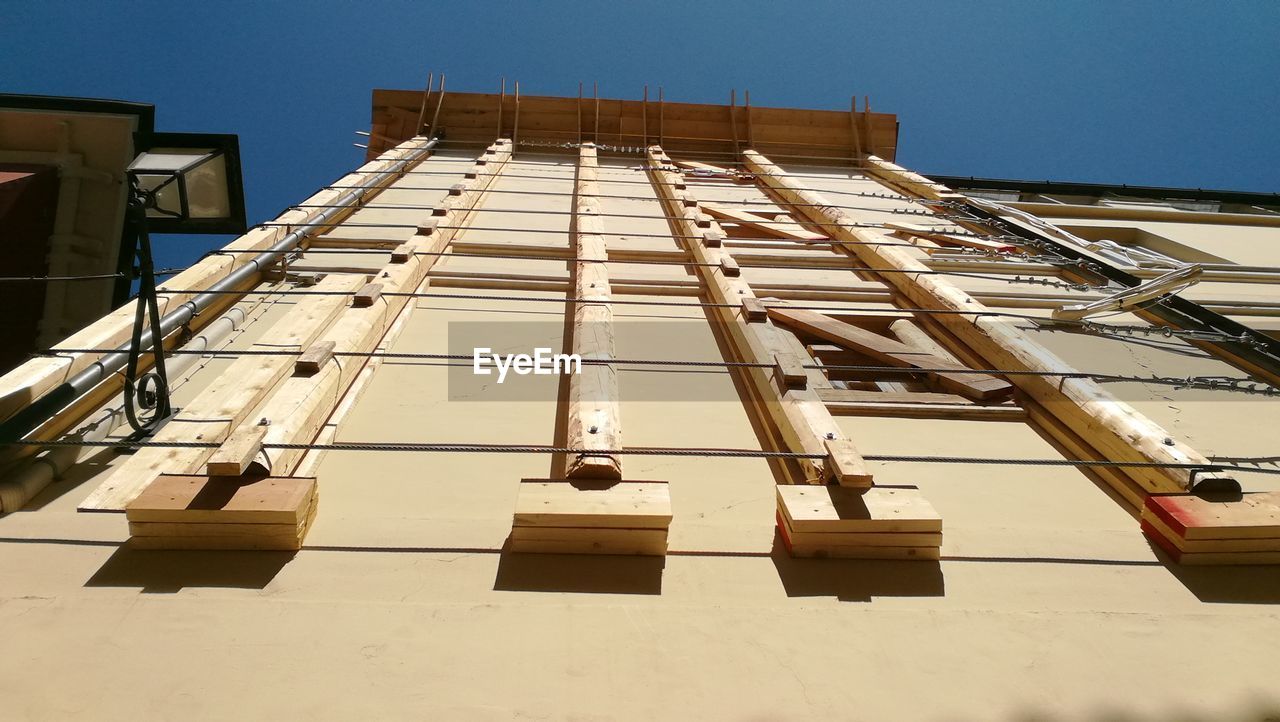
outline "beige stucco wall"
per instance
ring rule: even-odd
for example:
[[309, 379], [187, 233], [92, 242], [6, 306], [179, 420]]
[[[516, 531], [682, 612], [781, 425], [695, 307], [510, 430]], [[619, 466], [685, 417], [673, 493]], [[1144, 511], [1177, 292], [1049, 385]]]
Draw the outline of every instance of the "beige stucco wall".
[[[109, 719], [266, 717], [432, 719], [1257, 719], [1280, 712], [1274, 667], [1280, 660], [1280, 576], [1268, 568], [1179, 568], [1152, 551], [1130, 514], [1081, 472], [1063, 467], [873, 463], [879, 482], [918, 485], [945, 520], [942, 562], [791, 560], [774, 534], [774, 473], [764, 460], [625, 456], [627, 477], [670, 481], [675, 515], [666, 559], [514, 555], [503, 551], [520, 478], [550, 474], [553, 460], [544, 455], [331, 452], [319, 463], [320, 512], [303, 550], [296, 555], [247, 552], [142, 552], [118, 546], [128, 536], [121, 515], [74, 513], [74, 506], [117, 462], [98, 454], [25, 511], [0, 518], [0, 700], [17, 719]], [[478, 400], [437, 361], [387, 360], [337, 432], [339, 440], [549, 444], [556, 440], [556, 380], [532, 375], [513, 387], [487, 389], [510, 400]], [[727, 371], [624, 368], [619, 372], [624, 442], [629, 445], [759, 448], [760, 441]], [[495, 348], [562, 343], [562, 304], [515, 301], [552, 292], [431, 286], [432, 291], [513, 299], [419, 298], [392, 351], [447, 353], [450, 330], [485, 322], [503, 330]], [[1272, 454], [1280, 403], [1125, 385], [1124, 398], [1206, 454]], [[842, 418], [839, 423], [864, 453], [1060, 458], [1052, 446], [1024, 423]], [[615, 306], [619, 357], [713, 360], [721, 356], [710, 326], [697, 307]], [[1236, 373], [1219, 362], [1121, 342], [1047, 334], [1036, 337], [1074, 364], [1124, 373]], [[569, 197], [499, 194], [489, 197], [473, 225], [567, 231], [568, 216], [517, 214], [511, 208], [568, 209]], [[604, 200], [604, 213], [650, 213], [657, 205], [630, 157], [601, 168], [601, 193], [639, 197]], [[547, 179], [500, 178], [495, 190], [570, 190], [567, 160], [529, 155], [506, 170]], [[568, 277], [564, 262], [451, 258], [439, 270]], [[407, 175], [380, 201], [430, 206], [453, 180]], [[461, 240], [567, 246], [567, 236], [476, 230]], [[619, 275], [688, 279], [688, 271], [669, 266], [610, 264]], [[605, 217], [607, 232], [662, 233], [665, 221]], [[754, 196], [748, 187], [691, 183], [694, 192], [729, 200]], [[868, 189], [870, 181], [829, 175], [814, 187]], [[817, 284], [848, 283], [850, 271], [804, 271]], [[274, 308], [234, 345], [243, 348], [285, 309]], [[224, 367], [218, 360], [181, 391], [179, 403]], [[668, 238], [622, 241], [651, 249], [676, 249]], [[867, 198], [879, 220], [901, 202]], [[747, 268], [749, 281], [800, 274]], [[459, 170], [467, 164], [442, 157], [423, 166]], [[1250, 477], [1250, 489], [1280, 488], [1266, 477]], [[392, 218], [392, 212], [369, 208], [358, 218]], [[832, 309], [870, 306], [833, 301]]]

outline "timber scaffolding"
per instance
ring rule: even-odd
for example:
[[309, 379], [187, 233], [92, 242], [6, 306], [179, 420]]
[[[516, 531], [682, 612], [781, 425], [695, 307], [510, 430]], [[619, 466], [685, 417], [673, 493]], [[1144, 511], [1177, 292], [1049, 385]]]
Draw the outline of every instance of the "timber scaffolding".
[[[1101, 386], [1119, 380], [1269, 395], [1279, 379], [1275, 339], [1223, 315], [1280, 315], [1276, 304], [1157, 295], [1129, 309], [1140, 323], [1127, 326], [1051, 319], [1045, 311], [1078, 302], [1104, 303], [1150, 278], [1117, 266], [1042, 221], [966, 197], [894, 164], [897, 118], [857, 108], [844, 112], [725, 106], [597, 99], [451, 93], [429, 91], [375, 91], [369, 163], [173, 278], [159, 289], [167, 324], [165, 344], [174, 359], [206, 357], [236, 324], [224, 320], [285, 299], [294, 303], [251, 348], [218, 353], [233, 360], [148, 440], [124, 442], [116, 403], [122, 380], [105, 362], [128, 339], [132, 307], [106, 317], [0, 380], [0, 412], [22, 441], [7, 448], [2, 500], [13, 511], [76, 461], [79, 448], [128, 446], [132, 450], [78, 508], [126, 513], [134, 545], [152, 548], [299, 549], [316, 513], [326, 452], [550, 455], [550, 473], [520, 482], [509, 541], [511, 551], [663, 555], [677, 507], [665, 479], [631, 479], [624, 471], [628, 455], [760, 459], [777, 481], [776, 527], [788, 551], [797, 556], [935, 560], [942, 547], [943, 518], [916, 485], [878, 481], [886, 464], [985, 464], [1000, 469], [1063, 465], [1079, 468], [1129, 510], [1156, 545], [1182, 564], [1280, 564], [1280, 495], [1264, 485], [1239, 489], [1240, 477], [1280, 472], [1260, 458], [1215, 462]], [[394, 351], [413, 313], [432, 313], [418, 299], [499, 300], [562, 312], [563, 350], [583, 358], [582, 373], [567, 376], [559, 391], [553, 443], [338, 441], [340, 427], [387, 359], [470, 365], [471, 355]], [[627, 446], [622, 368], [713, 368], [727, 372], [756, 432], [758, 448]], [[1028, 424], [1063, 453], [1058, 459], [864, 454], [841, 416]], [[1039, 343], [1036, 330], [1128, 337], [1154, 331], [1243, 371], [1235, 379], [1142, 377], [1072, 366]], [[615, 311], [637, 306], [692, 313], [710, 326], [719, 358], [691, 357], [669, 347], [646, 359], [617, 356]], [[1263, 269], [1247, 276], [1220, 271], [1225, 282], [1276, 283], [1278, 273]], [[66, 400], [46, 419], [30, 412], [54, 397]], [[531, 181], [523, 190], [499, 187], [515, 178]]]

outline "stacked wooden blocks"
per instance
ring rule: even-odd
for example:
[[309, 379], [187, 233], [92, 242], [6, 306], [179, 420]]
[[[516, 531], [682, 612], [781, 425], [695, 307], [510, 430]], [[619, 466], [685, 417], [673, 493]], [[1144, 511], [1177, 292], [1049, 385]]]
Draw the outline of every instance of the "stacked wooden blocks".
[[521, 482], [516, 504], [510, 548], [514, 552], [587, 554], [665, 555], [667, 546], [668, 530], [672, 517], [669, 489], [667, 482], [526, 479]]
[[881, 559], [939, 560], [942, 537], [942, 519], [915, 486], [877, 486], [858, 488], [829, 485], [779, 485], [777, 489], [777, 524], [784, 543], [791, 554], [797, 557], [833, 557]]
[[298, 550], [315, 515], [318, 501], [316, 480], [312, 477], [247, 479], [240, 477], [215, 477], [192, 475], [162, 475], [126, 507], [131, 546], [149, 549], [209, 549]]
[[1226, 496], [1184, 494], [1152, 495], [1147, 498], [1141, 517], [1141, 528], [1148, 538], [1181, 564], [1198, 565], [1280, 564], [1280, 491]]

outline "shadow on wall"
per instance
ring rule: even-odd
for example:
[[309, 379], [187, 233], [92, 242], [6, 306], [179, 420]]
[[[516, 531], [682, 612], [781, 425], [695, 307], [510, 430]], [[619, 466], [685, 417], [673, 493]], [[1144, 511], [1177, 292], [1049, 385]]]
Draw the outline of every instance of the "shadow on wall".
[[857, 602], [868, 602], [877, 597], [935, 597], [945, 595], [945, 585], [941, 567], [938, 561], [794, 558], [789, 554], [779, 534], [775, 531], [774, 543], [770, 555], [788, 597], [834, 597], [840, 601]]
[[175, 593], [187, 587], [264, 589], [294, 557], [297, 552], [285, 551], [180, 551], [141, 550], [122, 545], [86, 583], [86, 587], [140, 587], [143, 593]]
[[662, 575], [665, 565], [665, 557], [649, 556], [589, 555], [514, 553], [504, 547], [499, 562], [493, 589], [497, 591], [531, 591], [536, 592], [638, 594], [657, 595], [661, 593]]

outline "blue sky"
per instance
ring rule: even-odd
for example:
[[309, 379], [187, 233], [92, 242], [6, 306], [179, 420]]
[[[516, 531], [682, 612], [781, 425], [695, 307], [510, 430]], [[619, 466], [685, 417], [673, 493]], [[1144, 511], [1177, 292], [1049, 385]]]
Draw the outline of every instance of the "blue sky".
[[[241, 137], [249, 221], [264, 221], [362, 161], [354, 130], [368, 129], [371, 88], [421, 88], [429, 70], [447, 72], [449, 89], [490, 92], [504, 75], [530, 94], [576, 94], [578, 81], [599, 81], [604, 96], [639, 98], [643, 85], [662, 86], [671, 101], [726, 102], [730, 87], [749, 88], [755, 105], [847, 109], [851, 94], [870, 95], [873, 110], [898, 113], [901, 123], [899, 162], [926, 173], [1280, 191], [1280, 2], [874, 2], [479, 2], [229, 2], [8, 2], [0, 28], [0, 87], [3, 91], [116, 98], [154, 103], [160, 131], [236, 132]], [[183, 262], [223, 239], [173, 239], [157, 254], [161, 264]]]

